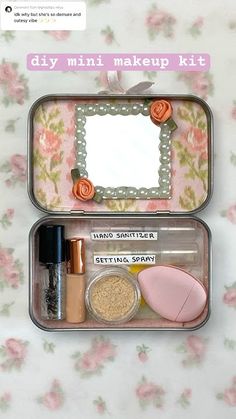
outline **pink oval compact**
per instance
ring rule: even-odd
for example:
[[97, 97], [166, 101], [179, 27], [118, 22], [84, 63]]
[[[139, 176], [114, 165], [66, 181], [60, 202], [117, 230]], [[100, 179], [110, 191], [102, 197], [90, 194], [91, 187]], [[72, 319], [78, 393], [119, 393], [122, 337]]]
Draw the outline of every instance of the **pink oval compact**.
[[172, 266], [154, 266], [141, 271], [138, 275], [138, 280], [141, 290], [142, 295], [146, 302], [152, 309], [163, 317], [169, 320], [179, 322], [188, 322], [193, 320], [201, 314], [205, 307], [207, 299], [207, 293], [205, 288], [202, 283], [190, 274], [183, 270]]

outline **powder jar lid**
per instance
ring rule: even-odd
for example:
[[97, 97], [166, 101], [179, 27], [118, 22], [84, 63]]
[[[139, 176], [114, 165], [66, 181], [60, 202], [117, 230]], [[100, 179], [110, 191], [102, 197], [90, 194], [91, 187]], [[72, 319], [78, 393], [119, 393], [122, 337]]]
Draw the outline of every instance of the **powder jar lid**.
[[127, 269], [115, 267], [105, 268], [97, 271], [91, 279], [87, 287], [85, 295], [85, 300], [88, 311], [95, 320], [102, 323], [113, 325], [122, 324], [127, 322], [133, 318], [139, 309], [141, 298], [141, 294], [138, 282], [134, 276], [127, 271]]

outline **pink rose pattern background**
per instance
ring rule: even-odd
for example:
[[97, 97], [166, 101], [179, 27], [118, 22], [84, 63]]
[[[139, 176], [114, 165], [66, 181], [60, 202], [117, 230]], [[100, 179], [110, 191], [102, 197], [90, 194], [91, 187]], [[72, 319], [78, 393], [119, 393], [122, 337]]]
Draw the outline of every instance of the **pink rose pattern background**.
[[13, 62], [6, 62], [4, 58], [0, 66], [0, 83], [1, 89], [3, 94], [2, 101], [5, 106], [15, 103], [22, 105], [27, 98], [28, 100], [28, 84], [27, 80], [23, 75], [18, 73], [18, 64]]
[[12, 208], [8, 208], [3, 214], [1, 218], [0, 219], [0, 223], [3, 228], [6, 229], [12, 225], [13, 217], [14, 219], [14, 209]]
[[72, 356], [73, 359], [75, 359], [74, 368], [79, 372], [82, 377], [89, 377], [95, 374], [101, 374], [102, 370], [104, 369], [105, 365], [108, 361], [114, 361], [116, 354], [116, 349], [114, 345], [107, 339], [103, 337], [99, 337], [92, 340], [90, 349], [85, 352], [81, 354], [80, 352], [75, 352]]
[[24, 185], [26, 181], [27, 164], [26, 160], [26, 156], [25, 156], [18, 154], [13, 154], [11, 157], [0, 166], [0, 173], [4, 173], [5, 175], [5, 183], [8, 188], [13, 187], [17, 184], [21, 184]]
[[[22, 264], [20, 260], [14, 258], [14, 249], [10, 248], [4, 248], [0, 246], [0, 292], [3, 291], [6, 287], [10, 287], [13, 289], [17, 289], [24, 281], [24, 277], [23, 268]], [[7, 225], [6, 224], [6, 216], [3, 222], [3, 226]]]
[[[235, 419], [236, 410], [235, 354], [236, 350], [236, 285], [235, 271], [236, 197], [235, 193], [236, 159], [235, 131], [236, 123], [235, 72], [235, 64], [232, 58], [236, 24], [234, 0], [227, 0], [216, 6], [214, 2], [205, 2], [202, 8], [193, 0], [186, 1], [156, 0], [119, 2], [113, 0], [88, 0], [89, 29], [84, 32], [56, 31], [27, 33], [9, 31], [0, 33], [1, 57], [0, 61], [1, 143], [0, 168], [0, 276], [1, 280], [0, 319], [1, 323], [0, 346], [0, 413], [7, 418], [23, 417], [48, 418], [56, 415], [58, 419], [71, 418], [95, 418], [100, 416], [127, 419], [131, 417], [144, 418], [193, 418]], [[212, 227], [214, 240], [213, 312], [209, 323], [198, 332], [172, 333], [99, 333], [48, 334], [35, 328], [27, 314], [27, 294], [28, 284], [27, 247], [28, 231], [35, 220], [42, 215], [33, 208], [26, 194], [26, 116], [31, 103], [43, 94], [59, 92], [84, 93], [107, 89], [106, 77], [97, 73], [28, 73], [25, 68], [25, 55], [32, 51], [50, 51], [93, 52], [158, 51], [204, 51], [212, 55], [212, 67], [209, 73], [122, 73], [122, 85], [126, 88], [146, 79], [155, 81], [154, 93], [194, 93], [206, 99], [215, 113], [215, 190], [212, 202], [201, 216]], [[71, 165], [75, 156], [72, 148], [66, 157], [56, 152], [63, 136], [72, 135], [74, 122], [69, 109], [64, 127], [59, 115], [52, 115], [52, 129], [43, 121], [36, 140], [43, 145], [40, 158], [41, 172], [47, 176], [43, 166], [55, 173], [50, 181], [52, 188], [51, 207], [58, 204], [54, 201], [62, 164]], [[196, 151], [204, 162], [206, 158], [205, 136], [198, 126], [191, 127], [187, 124], [175, 147], [175, 153], [182, 153], [182, 144], [195, 160]], [[202, 188], [205, 180], [197, 178]], [[52, 151], [50, 160], [47, 156], [48, 150]], [[215, 47], [224, 44], [224, 49]]]
[[145, 409], [145, 408], [151, 404], [152, 405], [157, 408], [162, 408], [164, 404], [164, 400], [165, 392], [162, 386], [156, 384], [148, 380], [143, 376], [141, 380], [135, 390], [136, 396], [138, 398], [140, 406]]
[[185, 388], [187, 389], [184, 389], [180, 395], [180, 396], [177, 401], [177, 402], [181, 407], [185, 409], [186, 408], [190, 406], [191, 402], [192, 394], [192, 390], [189, 388]]
[[23, 364], [24, 364], [25, 358], [27, 354], [27, 346], [28, 342], [24, 341], [20, 340], [22, 339], [8, 338], [0, 348], [0, 356], [2, 361], [0, 364], [0, 370], [3, 371], [10, 371], [13, 369], [17, 369], [17, 370], [21, 369]]
[[103, 415], [107, 413], [107, 410], [106, 403], [100, 396], [95, 400], [94, 401], [94, 405], [96, 409], [96, 412], [101, 415]]
[[217, 394], [217, 398], [222, 401], [229, 406], [234, 407], [236, 406], [236, 376], [235, 376], [231, 379], [231, 383], [224, 391]]
[[177, 347], [177, 352], [185, 354], [184, 355], [182, 361], [182, 365], [185, 367], [190, 367], [202, 364], [204, 360], [206, 352], [207, 346], [207, 339], [205, 339], [199, 336], [191, 335], [187, 337], [187, 338], [182, 344]]
[[64, 402], [64, 395], [62, 387], [59, 381], [55, 379], [54, 379], [49, 390], [50, 391], [45, 392], [44, 395], [38, 397], [37, 399], [38, 403], [42, 404], [46, 409], [53, 411], [58, 410], [63, 406]]
[[0, 410], [1, 412], [5, 412], [10, 408], [11, 400], [11, 394], [8, 392], [4, 392], [0, 397]]
[[149, 352], [152, 350], [144, 344], [141, 345], [138, 345], [136, 349], [137, 349], [138, 357], [138, 359], [141, 361], [139, 362], [146, 363], [148, 361], [149, 357]]

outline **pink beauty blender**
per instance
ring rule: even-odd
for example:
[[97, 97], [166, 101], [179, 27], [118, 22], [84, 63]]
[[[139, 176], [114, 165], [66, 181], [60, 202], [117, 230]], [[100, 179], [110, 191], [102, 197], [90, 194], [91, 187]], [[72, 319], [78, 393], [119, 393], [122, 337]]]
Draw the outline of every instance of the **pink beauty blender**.
[[200, 281], [199, 281], [190, 274], [183, 270], [172, 266], [154, 266], [141, 271], [138, 275], [138, 280], [141, 290], [142, 295], [149, 306], [164, 318], [172, 321], [183, 322], [188, 322], [193, 320], [201, 314], [206, 304], [207, 298], [207, 293], [205, 288]]

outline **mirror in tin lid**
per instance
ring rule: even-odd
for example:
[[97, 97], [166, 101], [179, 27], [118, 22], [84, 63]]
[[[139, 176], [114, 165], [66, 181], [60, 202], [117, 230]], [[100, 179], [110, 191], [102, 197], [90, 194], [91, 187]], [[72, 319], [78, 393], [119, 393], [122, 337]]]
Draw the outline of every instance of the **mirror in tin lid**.
[[130, 103], [108, 101], [106, 103], [93, 103], [77, 105], [76, 110], [76, 167], [72, 169], [73, 191], [75, 197], [83, 201], [93, 199], [99, 202], [105, 199], [169, 199], [171, 195], [171, 168], [170, 155], [171, 133], [176, 126], [170, 117], [171, 113], [165, 114], [169, 117], [163, 121], [153, 118], [152, 108], [154, 104], [165, 102], [172, 109], [168, 101], [154, 101], [139, 103], [134, 102]]

